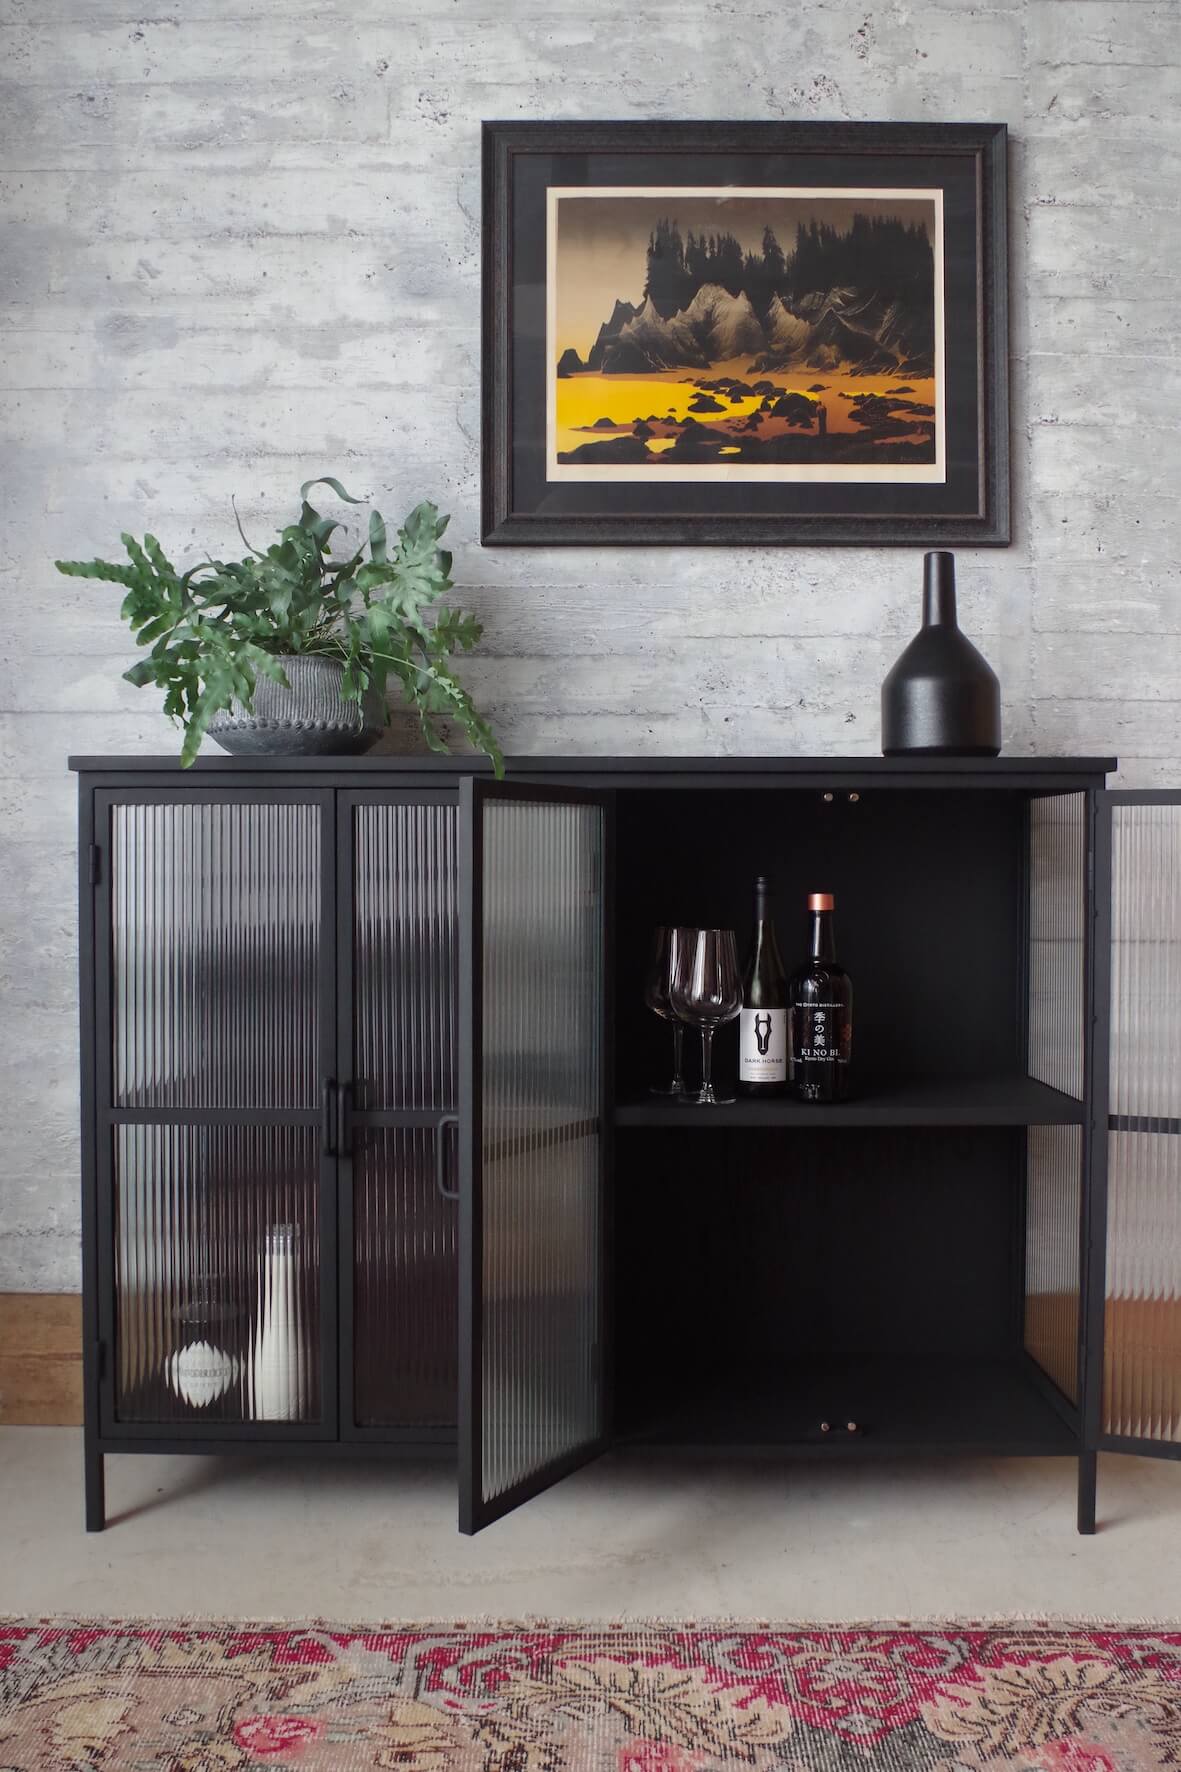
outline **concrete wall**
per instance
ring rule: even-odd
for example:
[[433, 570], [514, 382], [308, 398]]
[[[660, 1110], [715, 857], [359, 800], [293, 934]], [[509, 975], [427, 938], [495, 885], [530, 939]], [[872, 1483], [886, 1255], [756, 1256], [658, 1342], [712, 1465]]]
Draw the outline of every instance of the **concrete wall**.
[[1007, 747], [1016, 752], [1118, 749], [1128, 783], [1181, 782], [1181, 509], [1177, 499], [1181, 266], [1181, 42], [1173, 0], [887, 0], [627, 0], [159, 0], [143, 18], [124, 0], [0, 0], [0, 205], [5, 528], [0, 656], [0, 983], [0, 1288], [65, 1289], [77, 1283], [73, 801], [65, 754], [174, 749], [152, 695], [120, 681], [130, 657], [115, 588], [60, 579], [51, 559], [116, 551], [118, 531], [151, 529], [180, 557], [235, 547], [230, 493], [255, 531], [286, 518], [299, 480], [329, 470], [394, 516], [427, 494], [451, 511], [458, 585], [488, 626], [472, 685], [517, 751], [874, 752], [879, 680], [917, 619], [918, 556], [888, 551], [488, 551], [478, 548], [479, 121], [483, 116], [1002, 119], [1011, 127], [1016, 545], [961, 558], [963, 619], [1003, 676]]

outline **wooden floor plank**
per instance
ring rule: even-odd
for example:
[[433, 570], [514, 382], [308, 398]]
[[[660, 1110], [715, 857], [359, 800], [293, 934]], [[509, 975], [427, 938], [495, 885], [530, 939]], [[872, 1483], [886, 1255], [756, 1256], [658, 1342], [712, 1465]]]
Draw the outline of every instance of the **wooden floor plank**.
[[0, 1425], [79, 1425], [82, 1419], [82, 1333], [81, 1298], [75, 1294], [0, 1293]]

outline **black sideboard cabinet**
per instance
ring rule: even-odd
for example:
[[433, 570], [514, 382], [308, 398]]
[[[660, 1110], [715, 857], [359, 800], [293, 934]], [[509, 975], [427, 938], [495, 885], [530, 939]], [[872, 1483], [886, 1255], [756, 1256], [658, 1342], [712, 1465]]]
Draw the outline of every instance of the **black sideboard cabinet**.
[[[474, 1532], [608, 1447], [760, 1449], [819, 1459], [907, 1454], [1063, 1454], [1079, 1461], [1079, 1530], [1094, 1530], [1098, 1449], [1177, 1456], [1181, 1428], [1181, 795], [1104, 791], [1113, 759], [513, 759], [499, 784], [478, 759], [283, 759], [278, 761], [79, 758], [86, 1521], [104, 1526], [104, 1457], [122, 1452], [457, 1453], [460, 1529]], [[648, 1093], [669, 1070], [669, 1032], [640, 1001], [654, 924], [749, 926], [752, 881], [769, 873], [788, 964], [802, 949], [808, 891], [835, 892], [840, 950], [855, 983], [854, 1098], [836, 1107], [755, 1101], [703, 1110]], [[718, 1072], [733, 1066], [732, 1031], [719, 1037]]]

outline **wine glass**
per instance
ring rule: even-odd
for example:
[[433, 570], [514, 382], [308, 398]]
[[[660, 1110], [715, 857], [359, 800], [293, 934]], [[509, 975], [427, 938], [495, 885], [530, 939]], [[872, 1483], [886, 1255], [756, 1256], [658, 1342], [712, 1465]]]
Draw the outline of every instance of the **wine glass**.
[[742, 988], [734, 932], [720, 929], [680, 930], [676, 963], [669, 994], [673, 1010], [682, 1019], [702, 1029], [702, 1088], [698, 1095], [682, 1098], [699, 1105], [721, 1105], [735, 1098], [717, 1096], [712, 1085], [712, 1039], [716, 1027], [737, 1017], [741, 1010]]
[[663, 1019], [671, 1022], [673, 1041], [673, 1077], [668, 1085], [652, 1085], [649, 1092], [662, 1095], [679, 1096], [685, 1092], [682, 1064], [684, 1027], [671, 1005], [670, 994], [671, 982], [684, 931], [674, 926], [660, 926], [654, 931], [648, 968], [645, 977], [643, 996], [646, 1006]]

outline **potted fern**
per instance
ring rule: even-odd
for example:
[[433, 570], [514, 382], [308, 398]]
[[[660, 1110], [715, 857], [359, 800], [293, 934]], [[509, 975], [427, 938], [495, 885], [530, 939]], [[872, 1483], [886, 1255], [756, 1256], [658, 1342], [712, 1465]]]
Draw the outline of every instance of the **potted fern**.
[[438, 603], [450, 587], [451, 556], [438, 545], [448, 522], [429, 501], [411, 511], [391, 544], [380, 512], [369, 514], [367, 540], [339, 561], [331, 560], [330, 537], [341, 525], [318, 513], [307, 500], [311, 488], [326, 484], [346, 503], [359, 504], [334, 477], [325, 476], [302, 485], [300, 514], [264, 552], [253, 547], [237, 522], [248, 556], [232, 563], [210, 558], [181, 574], [172, 566], [154, 536], [121, 536], [130, 563], [56, 561], [61, 573], [119, 583], [127, 589], [121, 613], [148, 654], [125, 673], [127, 681], [164, 690], [164, 712], [183, 726], [182, 765], [193, 763], [206, 732], [228, 751], [262, 753], [357, 752], [370, 747], [388, 721], [387, 689], [395, 682], [420, 721], [427, 744], [434, 750], [448, 749], [438, 721], [451, 718], [502, 773], [503, 761], [496, 738], [449, 665], [453, 652], [472, 650], [483, 632], [475, 617]]

